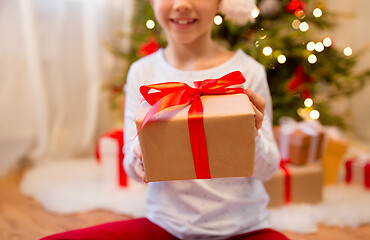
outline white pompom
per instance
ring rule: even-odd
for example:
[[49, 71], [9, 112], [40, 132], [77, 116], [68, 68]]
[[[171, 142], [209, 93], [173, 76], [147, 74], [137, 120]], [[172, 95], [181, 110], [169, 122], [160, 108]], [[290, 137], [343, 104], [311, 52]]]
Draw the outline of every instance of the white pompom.
[[241, 25], [245, 24], [249, 21], [253, 21], [254, 19], [252, 16], [252, 10], [257, 9], [256, 5], [255, 0], [222, 0], [220, 6], [220, 12], [224, 14], [226, 19], [236, 24]]

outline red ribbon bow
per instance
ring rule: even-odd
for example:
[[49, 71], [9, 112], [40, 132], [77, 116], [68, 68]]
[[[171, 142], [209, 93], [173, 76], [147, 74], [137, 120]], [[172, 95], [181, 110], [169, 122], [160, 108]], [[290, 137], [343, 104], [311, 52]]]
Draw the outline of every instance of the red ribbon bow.
[[146, 101], [152, 106], [144, 118], [139, 131], [140, 131], [155, 114], [169, 107], [190, 104], [190, 107], [188, 113], [188, 121], [189, 133], [195, 170], [196, 176], [199, 179], [211, 178], [209, 166], [207, 149], [203, 121], [203, 105], [200, 96], [205, 95], [246, 94], [246, 90], [241, 87], [229, 87], [235, 85], [240, 85], [246, 81], [244, 77], [240, 71], [235, 71], [217, 79], [209, 79], [194, 82], [195, 87], [194, 88], [182, 82], [172, 82], [149, 85], [140, 87], [140, 91]]

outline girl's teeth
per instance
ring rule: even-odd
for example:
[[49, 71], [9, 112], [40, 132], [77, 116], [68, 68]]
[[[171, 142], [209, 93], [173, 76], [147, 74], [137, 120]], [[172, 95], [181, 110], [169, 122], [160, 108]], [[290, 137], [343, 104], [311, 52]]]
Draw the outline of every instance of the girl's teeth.
[[185, 20], [179, 20], [178, 23], [181, 24], [187, 24], [189, 22]]

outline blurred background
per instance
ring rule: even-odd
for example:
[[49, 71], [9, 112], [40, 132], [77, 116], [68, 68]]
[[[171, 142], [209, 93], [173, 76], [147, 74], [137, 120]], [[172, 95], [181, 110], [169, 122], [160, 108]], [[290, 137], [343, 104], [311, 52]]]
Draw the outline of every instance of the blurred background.
[[[164, 46], [163, 33], [157, 25], [147, 1], [121, 0], [0, 0], [0, 176], [6, 175], [26, 161], [37, 164], [60, 159], [92, 156], [99, 136], [108, 131], [122, 126], [124, 96], [123, 91], [127, 68], [131, 62]], [[370, 2], [365, 0], [322, 0], [292, 1], [263, 0], [257, 1], [259, 9], [255, 13], [255, 22], [241, 27], [237, 27], [225, 21], [222, 16], [215, 17], [214, 36], [232, 49], [241, 48], [266, 66], [274, 104], [274, 120], [277, 125], [280, 116], [289, 116], [298, 120], [310, 118], [318, 119], [322, 124], [338, 126], [354, 141], [369, 147], [370, 139], [369, 83], [370, 35], [368, 31]]]
[[[126, 74], [131, 63], [167, 45], [163, 33], [157, 23], [147, 0], [0, 0], [0, 204], [2, 211], [0, 217], [0, 239], [34, 239], [53, 233], [115, 220], [145, 216], [146, 185], [129, 180], [123, 169], [122, 135]], [[241, 49], [265, 66], [272, 97], [274, 112], [274, 135], [278, 141], [282, 139], [284, 123], [314, 123], [315, 134], [296, 131], [285, 135], [285, 150], [289, 149], [293, 185], [295, 176], [302, 174], [306, 180], [297, 181], [301, 185], [298, 189], [311, 189], [307, 191], [292, 191], [305, 205], [294, 204], [271, 210], [271, 219], [274, 229], [299, 233], [320, 233], [308, 235], [288, 235], [295, 239], [334, 239], [369, 239], [370, 231], [369, 191], [370, 187], [370, 45], [369, 16], [370, 0], [257, 0], [257, 8], [252, 11], [253, 21], [241, 26], [232, 25], [223, 15], [215, 15], [212, 35], [216, 40], [231, 50]], [[276, 195], [265, 185], [272, 201], [279, 200], [280, 207], [290, 202], [281, 195]], [[283, 189], [282, 181], [278, 181], [274, 188]], [[322, 224], [347, 228], [323, 228]], [[316, 170], [312, 172], [312, 160], [316, 160]], [[278, 171], [271, 181], [282, 176]], [[96, 212], [97, 208], [110, 211]], [[291, 190], [285, 185], [285, 194]]]

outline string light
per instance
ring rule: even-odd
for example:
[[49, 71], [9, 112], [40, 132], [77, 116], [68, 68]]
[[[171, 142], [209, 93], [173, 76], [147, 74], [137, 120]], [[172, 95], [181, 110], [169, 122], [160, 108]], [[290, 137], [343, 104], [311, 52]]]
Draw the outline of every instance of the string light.
[[305, 107], [311, 107], [313, 104], [313, 100], [310, 98], [306, 98], [304, 102]]
[[299, 27], [301, 23], [298, 19], [295, 19], [292, 23], [292, 27], [295, 29], [299, 29]]
[[315, 8], [313, 12], [314, 17], [318, 18], [322, 16], [322, 12], [321, 9], [317, 8]]
[[261, 11], [257, 8], [254, 8], [251, 13], [251, 15], [253, 18], [257, 18], [259, 16], [260, 12]]
[[300, 18], [301, 17], [302, 17], [304, 13], [301, 9], [297, 9], [294, 13], [296, 17]]
[[155, 26], [155, 22], [154, 21], [150, 19], [150, 21], [149, 19], [146, 23], [146, 27], [149, 29], [153, 29]]
[[324, 50], [324, 46], [321, 42], [317, 42], [319, 43], [316, 43], [315, 48], [316, 51], [318, 52], [322, 52]]
[[346, 47], [345, 49], [344, 47], [343, 53], [344, 51], [344, 55], [348, 56], [352, 55], [352, 49], [350, 47]]
[[217, 25], [221, 25], [223, 21], [222, 17], [220, 15], [216, 15], [214, 18], [214, 23]]
[[317, 57], [313, 54], [311, 54], [308, 58], [308, 62], [312, 64], [316, 63], [317, 61]]
[[330, 47], [332, 45], [332, 41], [330, 37], [326, 37], [323, 41], [323, 45], [326, 47]]
[[315, 110], [312, 110], [309, 115], [310, 115], [310, 118], [315, 120], [319, 118], [320, 116], [320, 115], [319, 111]]
[[302, 22], [301, 24], [300, 22], [299, 28], [302, 32], [306, 32], [309, 28], [309, 26], [307, 22]]
[[282, 54], [277, 57], [277, 61], [281, 64], [285, 63], [286, 61], [286, 57]]
[[309, 51], [311, 51], [315, 50], [315, 46], [316, 46], [314, 42], [312, 41], [308, 43], [306, 47]]
[[263, 54], [266, 56], [268, 56], [272, 54], [272, 48], [268, 46], [264, 48], [263, 49]]
[[307, 119], [309, 116], [308, 117], [309, 113], [307, 112], [307, 108], [301, 108], [297, 109], [297, 114], [303, 119]]

